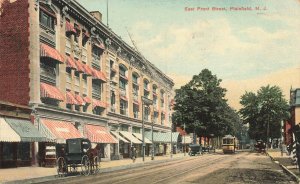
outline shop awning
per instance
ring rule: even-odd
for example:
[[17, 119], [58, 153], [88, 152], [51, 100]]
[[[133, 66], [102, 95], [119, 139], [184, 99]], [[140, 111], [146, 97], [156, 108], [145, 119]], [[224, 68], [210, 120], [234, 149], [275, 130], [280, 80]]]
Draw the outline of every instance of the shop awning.
[[117, 139], [120, 141], [123, 141], [125, 143], [129, 143], [129, 141], [128, 141], [119, 135], [119, 133], [114, 131], [111, 131], [111, 135], [112, 133], [116, 138]]
[[[133, 133], [133, 135], [141, 141], [142, 141], [142, 134], [138, 133]], [[146, 144], [152, 144], [152, 143], [148, 138], [144, 137], [144, 140]]]
[[[169, 132], [165, 133], [157, 132], [153, 132], [153, 142], [158, 143], [170, 143], [171, 141], [171, 133]], [[176, 143], [178, 142], [178, 138], [179, 134], [178, 132], [173, 132], [172, 135], [172, 143]], [[150, 140], [152, 140], [152, 132], [145, 132], [145, 137], [146, 137]]]
[[19, 142], [21, 141], [21, 137], [13, 130], [9, 124], [8, 125], [4, 118], [0, 118], [0, 142]]
[[98, 79], [104, 82], [108, 81], [107, 80], [106, 77], [104, 73], [95, 69], [91, 68], [92, 72], [93, 79]]
[[65, 97], [64, 96], [60, 90], [54, 86], [44, 83], [41, 83], [40, 86], [41, 88], [40, 89], [41, 97], [44, 98], [48, 98], [55, 99], [60, 101], [64, 101]]
[[87, 135], [86, 135], [88, 139], [92, 142], [97, 143], [117, 143], [117, 140], [109, 133], [105, 127], [94, 125], [85, 125]]
[[60, 63], [64, 63], [64, 58], [56, 49], [49, 46], [45, 44], [41, 43], [40, 46], [40, 57], [46, 57], [51, 58], [59, 62]]
[[40, 133], [36, 127], [28, 120], [19, 119], [13, 118], [5, 118], [5, 120], [11, 127], [20, 137], [22, 142], [46, 142], [47, 140], [47, 138]]
[[67, 67], [74, 69], [78, 70], [77, 69], [77, 67], [74, 60], [69, 56], [67, 56], [66, 63]]
[[98, 107], [106, 108], [107, 106], [107, 104], [106, 103], [99, 100], [93, 99], [92, 100], [93, 104], [93, 108]]
[[142, 144], [142, 142], [135, 137], [134, 137], [132, 133], [124, 131], [120, 131], [120, 134], [128, 140], [134, 144]]
[[191, 144], [192, 142], [192, 138], [189, 136], [182, 136], [182, 144]]
[[55, 139], [57, 143], [65, 143], [66, 138], [67, 139], [76, 138], [82, 138], [82, 136], [80, 133], [71, 122], [62, 121], [47, 119], [43, 118], [42, 120], [41, 118], [41, 123], [48, 129], [51, 134], [47, 134], [48, 138], [53, 139]]

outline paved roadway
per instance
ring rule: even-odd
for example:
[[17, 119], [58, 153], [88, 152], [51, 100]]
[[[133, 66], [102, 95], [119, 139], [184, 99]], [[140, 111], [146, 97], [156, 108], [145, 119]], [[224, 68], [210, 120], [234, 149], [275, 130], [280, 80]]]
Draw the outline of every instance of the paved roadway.
[[115, 184], [141, 184], [180, 183], [180, 184], [187, 183], [215, 184], [236, 183], [260, 183], [269, 184], [278, 183], [282, 184], [295, 183], [289, 176], [285, 174], [279, 166], [271, 161], [270, 158], [265, 155], [247, 152], [240, 152], [240, 153], [228, 155], [220, 154], [206, 154], [202, 156], [190, 157], [183, 159], [162, 163], [147, 165], [141, 167], [123, 170], [107, 173], [101, 173], [97, 175], [84, 177], [83, 176], [77, 177], [68, 177], [59, 180], [48, 182], [46, 183], [68, 183], [73, 184], [92, 183]]

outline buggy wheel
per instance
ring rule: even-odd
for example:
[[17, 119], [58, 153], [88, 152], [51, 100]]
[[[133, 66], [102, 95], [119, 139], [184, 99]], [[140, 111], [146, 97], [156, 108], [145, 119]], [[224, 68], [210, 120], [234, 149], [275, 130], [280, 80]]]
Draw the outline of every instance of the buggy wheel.
[[81, 174], [87, 176], [90, 174], [90, 165], [91, 167], [90, 161], [87, 155], [85, 155], [82, 157], [81, 164]]
[[65, 176], [67, 173], [67, 167], [65, 159], [63, 157], [59, 157], [56, 162], [57, 172], [58, 176], [61, 177]]
[[93, 167], [94, 174], [98, 174], [100, 171], [100, 160], [98, 156], [95, 156], [93, 160], [93, 164], [92, 169]]

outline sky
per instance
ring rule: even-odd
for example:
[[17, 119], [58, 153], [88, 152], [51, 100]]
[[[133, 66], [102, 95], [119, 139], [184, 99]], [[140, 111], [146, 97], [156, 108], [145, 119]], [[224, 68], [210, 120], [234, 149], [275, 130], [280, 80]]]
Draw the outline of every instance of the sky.
[[191, 80], [193, 75], [199, 74], [205, 67], [222, 80], [221, 86], [227, 89], [226, 97], [230, 105], [237, 110], [242, 107], [239, 103], [241, 95], [248, 91], [256, 92], [261, 86], [272, 85], [278, 85], [282, 90], [287, 100], [289, 99], [289, 92], [291, 88], [300, 88], [300, 0], [150, 0], [76, 0], [89, 11], [101, 11], [103, 23], [107, 25], [107, 1], [108, 3], [108, 26], [126, 42], [132, 46], [128, 31], [139, 50], [145, 57], [173, 80], [175, 84], [174, 90]]

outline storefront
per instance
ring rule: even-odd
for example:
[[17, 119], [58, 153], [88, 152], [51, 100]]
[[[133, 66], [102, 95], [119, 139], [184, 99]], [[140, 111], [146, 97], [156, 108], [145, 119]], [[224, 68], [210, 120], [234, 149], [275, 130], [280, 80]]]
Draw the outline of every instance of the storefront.
[[[117, 140], [108, 132], [107, 128], [103, 127], [103, 126], [87, 124], [84, 129], [85, 135], [94, 145], [96, 148], [97, 144], [100, 149], [99, 148], [101, 160], [106, 159], [110, 160], [111, 158], [112, 153], [111, 153], [111, 145], [117, 144]], [[112, 150], [114, 153], [115, 151], [116, 150]]]
[[6, 117], [0, 117], [0, 168], [17, 167], [26, 166], [30, 166], [35, 163], [36, 157], [35, 151], [34, 142], [45, 142], [47, 141], [46, 137], [40, 134], [40, 133], [29, 120], [25, 119], [12, 118]]
[[[124, 152], [123, 147], [124, 149], [125, 144], [130, 144], [130, 141], [126, 140], [126, 139], [119, 135], [119, 133], [115, 131], [111, 131], [111, 133], [116, 139], [118, 144], [115, 144], [113, 149], [115, 153], [116, 154], [111, 157], [111, 158], [115, 160], [118, 160], [123, 158], [123, 153], [122, 156], [121, 154], [119, 154]], [[122, 151], [121, 149], [122, 147]]]
[[[150, 156], [151, 155], [151, 151], [150, 151], [152, 147], [152, 142], [146, 137], [144, 137], [145, 145], [145, 154], [146, 156]], [[133, 135], [141, 141], [143, 140], [143, 138], [142, 134], [138, 133], [133, 133]]]
[[131, 155], [130, 151], [131, 146], [134, 146], [136, 149], [137, 155], [141, 157], [142, 143], [140, 140], [133, 136], [133, 134], [129, 132], [123, 131], [121, 131], [119, 132], [122, 137], [128, 140], [128, 143], [120, 144], [120, 154], [123, 155], [123, 158], [129, 158]]

